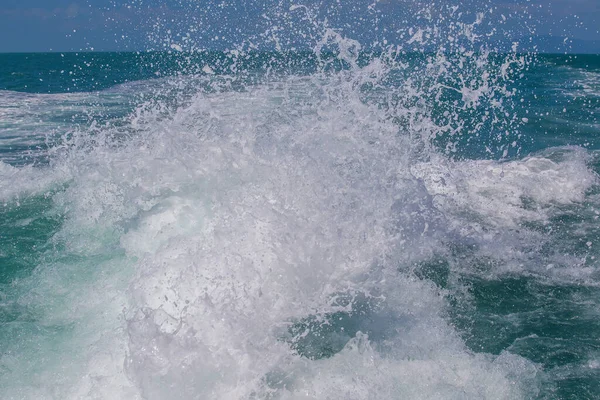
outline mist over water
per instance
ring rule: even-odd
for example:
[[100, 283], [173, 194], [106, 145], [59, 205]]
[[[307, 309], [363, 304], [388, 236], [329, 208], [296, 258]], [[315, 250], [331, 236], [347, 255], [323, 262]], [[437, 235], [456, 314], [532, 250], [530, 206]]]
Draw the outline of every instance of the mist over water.
[[[406, 10], [406, 21], [391, 31], [383, 4], [344, 7], [279, 4], [262, 13], [254, 29], [243, 35], [234, 29], [227, 6], [202, 10], [185, 2], [186, 16], [172, 28], [158, 21], [150, 36], [160, 53], [39, 56], [48, 86], [23, 67], [24, 75], [0, 93], [0, 397], [10, 399], [572, 399], [598, 397], [599, 351], [597, 241], [598, 196], [597, 111], [600, 105], [600, 59], [539, 56], [514, 52], [498, 54], [482, 38], [504, 19], [483, 7], [466, 9], [442, 5]], [[214, 40], [228, 46], [226, 51], [204, 51], [187, 29], [215, 23], [218, 15], [229, 30]], [[356, 25], [335, 26], [350, 18]], [[238, 32], [238, 42], [225, 43]]]

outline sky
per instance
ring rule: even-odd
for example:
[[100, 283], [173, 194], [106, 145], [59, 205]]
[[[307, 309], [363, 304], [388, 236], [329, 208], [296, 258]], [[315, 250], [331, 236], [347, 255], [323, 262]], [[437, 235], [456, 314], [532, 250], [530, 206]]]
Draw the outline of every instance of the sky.
[[[326, 20], [330, 26], [364, 43], [376, 40], [398, 41], [401, 33], [424, 24], [445, 24], [437, 14], [429, 15], [423, 11], [431, 1], [410, 0], [273, 0], [67, 0], [1, 0], [0, 6], [0, 52], [85, 51], [145, 50], [171, 48], [195, 49], [226, 48], [242, 40], [260, 41], [259, 37], [272, 36], [275, 43], [281, 41], [293, 48], [306, 34], [310, 35], [312, 20], [303, 11], [291, 5], [307, 5], [311, 12], [311, 18], [321, 21]], [[568, 44], [572, 44], [571, 50], [584, 46], [590, 51], [600, 53], [600, 0], [436, 0], [438, 8], [458, 7], [452, 18], [467, 21], [476, 19], [476, 11], [486, 13], [485, 30], [496, 33], [492, 37], [497, 41], [515, 41], [540, 43], [546, 41], [547, 48], [558, 47], [557, 51], [569, 50]], [[296, 32], [290, 33], [291, 26], [305, 25]], [[273, 13], [276, 9], [285, 13]]]

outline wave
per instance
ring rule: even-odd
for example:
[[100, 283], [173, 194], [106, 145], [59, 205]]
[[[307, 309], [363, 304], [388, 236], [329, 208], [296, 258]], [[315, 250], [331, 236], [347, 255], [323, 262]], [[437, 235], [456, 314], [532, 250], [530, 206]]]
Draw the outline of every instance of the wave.
[[[506, 349], [493, 352], [471, 347], [454, 314], [469, 297], [467, 285], [450, 275], [490, 279], [505, 275], [593, 287], [598, 277], [592, 266], [572, 263], [595, 244], [567, 252], [546, 250], [557, 243], [544, 226], [573, 208], [592, 201], [597, 182], [592, 152], [578, 147], [560, 147], [519, 158], [515, 144], [522, 125], [510, 107], [514, 92], [507, 86], [526, 64], [515, 54], [499, 59], [487, 52], [434, 53], [421, 56], [417, 65], [404, 63], [395, 48], [359, 65], [360, 44], [327, 28], [315, 51], [333, 47], [344, 68], [331, 68], [328, 58], [317, 72], [248, 80], [248, 75], [185, 77], [154, 86], [158, 81], [136, 86], [137, 103], [118, 97], [107, 121], [79, 123], [58, 134], [45, 150], [49, 160], [44, 166], [0, 164], [0, 192], [5, 214], [26, 227], [36, 220], [16, 217], [24, 200], [53, 215], [53, 223], [44, 225], [47, 246], [24, 249], [37, 266], [29, 274], [2, 286], [0, 338], [7, 344], [0, 358], [0, 384], [3, 398], [222, 399], [533, 398], [542, 392], [546, 377], [542, 365]], [[95, 103], [87, 106], [80, 96], [101, 98], [128, 92], [127, 86], [93, 94], [61, 95], [47, 107], [64, 107], [69, 100], [93, 114]], [[493, 148], [494, 160], [469, 158], [459, 151], [474, 141]], [[458, 30], [473, 40], [472, 32], [461, 23]], [[420, 41], [435, 30], [418, 33]]]

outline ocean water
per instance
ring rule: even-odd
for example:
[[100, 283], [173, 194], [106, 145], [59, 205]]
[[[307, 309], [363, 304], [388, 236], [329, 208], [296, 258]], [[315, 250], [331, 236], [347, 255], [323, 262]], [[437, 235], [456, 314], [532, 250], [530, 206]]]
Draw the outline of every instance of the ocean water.
[[501, 54], [460, 46], [450, 51], [404, 51], [396, 46], [367, 52], [358, 42], [328, 30], [313, 50], [194, 52], [0, 54], [0, 399], [600, 399], [600, 185], [600, 55]]

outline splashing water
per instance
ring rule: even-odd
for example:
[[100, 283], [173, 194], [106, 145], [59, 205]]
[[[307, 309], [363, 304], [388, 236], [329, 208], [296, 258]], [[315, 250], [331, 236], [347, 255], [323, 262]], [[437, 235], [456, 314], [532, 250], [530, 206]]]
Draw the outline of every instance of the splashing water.
[[[530, 356], [542, 338], [549, 349], [560, 347], [550, 329], [538, 329], [535, 320], [569, 311], [543, 311], [548, 299], [576, 304], [581, 319], [590, 322], [599, 280], [591, 248], [556, 228], [569, 222], [588, 238], [586, 212], [595, 210], [597, 177], [592, 167], [595, 155], [581, 147], [559, 147], [532, 154], [521, 147], [526, 128], [518, 108], [518, 83], [533, 61], [526, 55], [493, 53], [479, 41], [487, 15], [445, 7], [420, 10], [415, 26], [402, 31], [404, 45], [388, 43], [384, 33], [369, 47], [325, 22], [318, 7], [282, 4], [267, 18], [268, 28], [223, 52], [196, 52], [192, 39], [179, 43], [155, 30], [159, 43], [180, 53], [169, 56], [185, 74], [130, 83], [87, 94], [26, 95], [15, 92], [2, 93], [56, 112], [72, 112], [71, 102], [85, 107], [87, 115], [37, 136], [35, 152], [12, 153], [0, 162], [1, 257], [8, 263], [0, 285], [0, 394], [7, 399], [396, 399], [510, 399], [561, 396], [560, 373], [583, 379], [598, 368], [597, 353], [586, 353], [577, 373], [565, 370], [572, 364]], [[8, 122], [26, 117], [6, 111]], [[368, 21], [384, 17], [374, 11]], [[498, 311], [499, 302], [512, 304]], [[277, 51], [263, 49], [270, 42]]]

